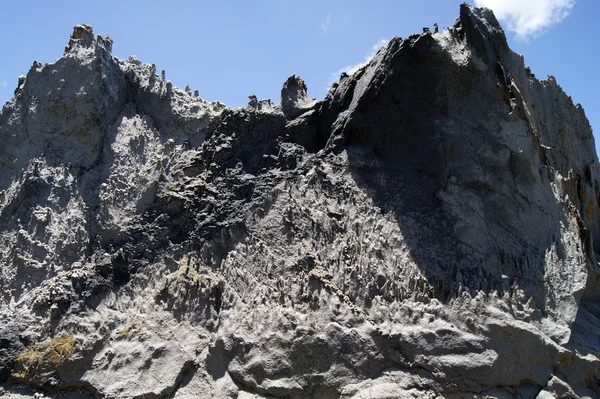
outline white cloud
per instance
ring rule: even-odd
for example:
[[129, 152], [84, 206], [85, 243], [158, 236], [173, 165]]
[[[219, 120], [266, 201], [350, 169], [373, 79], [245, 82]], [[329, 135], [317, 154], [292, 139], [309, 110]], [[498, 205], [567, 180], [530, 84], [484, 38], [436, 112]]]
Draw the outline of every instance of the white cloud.
[[7, 80], [2, 80], [1, 84], [0, 82], [0, 87], [4, 89], [5, 88], [6, 88], [8, 84]]
[[326, 89], [324, 90], [328, 91], [331, 85], [339, 79], [340, 75], [344, 72], [350, 75], [354, 74], [357, 70], [364, 66], [376, 55], [380, 48], [387, 46], [389, 40], [382, 38], [380, 38], [372, 47], [370, 51], [365, 54], [365, 61], [352, 65], [348, 65], [336, 71], [332, 74], [328, 80]]
[[560, 23], [563, 19], [569, 15], [571, 10], [575, 4], [575, 0], [475, 0], [475, 5], [479, 7], [486, 7], [493, 10], [497, 18], [508, 24], [508, 29], [517, 33], [518, 39], [527, 39], [538, 36], [545, 30], [551, 26]]
[[319, 26], [324, 33], [327, 33], [332, 20], [331, 13], [329, 13], [326, 18], [325, 22]]

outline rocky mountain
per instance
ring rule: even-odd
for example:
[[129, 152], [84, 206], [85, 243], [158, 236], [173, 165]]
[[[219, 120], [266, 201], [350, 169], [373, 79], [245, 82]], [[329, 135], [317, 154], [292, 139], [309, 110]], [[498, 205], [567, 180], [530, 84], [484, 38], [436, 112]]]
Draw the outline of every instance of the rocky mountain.
[[34, 63], [0, 113], [0, 393], [6, 397], [123, 398], [355, 398], [599, 398], [600, 382], [600, 270], [596, 256], [600, 243], [600, 172], [591, 129], [581, 106], [574, 104], [552, 77], [539, 81], [510, 48], [493, 12], [464, 4], [452, 28], [392, 39], [365, 67], [335, 83], [322, 102], [309, 98], [304, 80], [292, 75], [284, 84], [279, 105], [251, 96], [247, 107], [232, 109], [173, 86], [156, 68], [133, 57], [121, 61], [111, 54], [112, 39], [94, 36], [90, 26], [76, 25], [62, 57], [53, 63]]

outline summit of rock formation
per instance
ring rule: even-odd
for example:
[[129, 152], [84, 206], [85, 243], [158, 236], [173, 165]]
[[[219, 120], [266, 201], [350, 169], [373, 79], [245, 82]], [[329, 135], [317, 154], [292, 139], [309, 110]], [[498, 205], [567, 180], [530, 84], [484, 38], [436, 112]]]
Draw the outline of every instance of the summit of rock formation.
[[305, 82], [294, 74], [284, 83], [279, 104], [250, 95], [248, 107], [232, 109], [173, 86], [155, 66], [131, 57], [123, 61], [111, 55], [112, 39], [94, 35], [89, 25], [76, 25], [62, 57], [53, 63], [34, 63], [0, 114], [0, 394], [7, 397], [122, 398], [353, 398], [598, 398], [600, 389], [600, 209], [600, 172], [591, 129], [581, 106], [572, 102], [552, 76], [539, 81], [524, 64], [523, 57], [510, 50], [502, 28], [490, 10], [463, 4], [453, 27], [394, 39], [353, 75], [343, 74], [322, 102], [309, 98]]

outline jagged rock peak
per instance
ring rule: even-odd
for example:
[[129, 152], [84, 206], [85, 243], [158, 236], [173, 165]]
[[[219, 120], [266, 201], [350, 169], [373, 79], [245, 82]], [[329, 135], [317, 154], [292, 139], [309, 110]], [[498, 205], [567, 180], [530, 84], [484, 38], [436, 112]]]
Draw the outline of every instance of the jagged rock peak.
[[490, 44], [495, 47], [495, 51], [492, 55], [498, 55], [499, 53], [509, 51], [508, 45], [504, 31], [495, 16], [492, 10], [485, 8], [477, 8], [464, 2], [460, 8], [460, 14], [453, 26], [453, 32], [457, 33], [459, 37], [466, 37], [467, 40], [481, 56], [490, 50], [486, 44]]
[[96, 44], [99, 45], [111, 54], [113, 41], [108, 34], [105, 38], [100, 35], [95, 38], [93, 33], [93, 29], [90, 25], [84, 24], [78, 24], [73, 27], [73, 32], [70, 37], [68, 44], [65, 48], [65, 54], [73, 50], [78, 47], [81, 48], [88, 48], [92, 47]]
[[287, 119], [292, 119], [301, 114], [314, 106], [318, 102], [314, 99], [309, 98], [307, 92], [307, 87], [303, 79], [292, 74], [285, 82], [281, 91], [281, 104], [282, 110]]

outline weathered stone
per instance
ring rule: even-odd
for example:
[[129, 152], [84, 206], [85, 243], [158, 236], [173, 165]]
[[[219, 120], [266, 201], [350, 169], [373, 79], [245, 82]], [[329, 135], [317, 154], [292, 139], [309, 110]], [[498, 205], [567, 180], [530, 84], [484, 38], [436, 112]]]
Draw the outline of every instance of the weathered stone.
[[282, 110], [287, 119], [292, 119], [315, 106], [316, 100], [308, 97], [307, 92], [307, 88], [303, 80], [299, 77], [293, 75], [287, 79], [281, 91], [281, 104]]
[[344, 74], [321, 103], [309, 98], [303, 80], [292, 75], [283, 86], [280, 105], [251, 96], [247, 107], [232, 109], [206, 101], [156, 76], [156, 66], [131, 57], [122, 62], [111, 56], [112, 39], [94, 36], [90, 26], [77, 25], [63, 57], [52, 64], [35, 63], [0, 114], [0, 273], [0, 382], [7, 398], [59, 393], [65, 397], [346, 398], [493, 397], [497, 398], [596, 397], [599, 389], [600, 274], [595, 254], [600, 245], [600, 177], [590, 126], [580, 105], [574, 105], [552, 77], [540, 82], [508, 46], [502, 29], [490, 10], [463, 5], [452, 29], [394, 39], [353, 75]]

